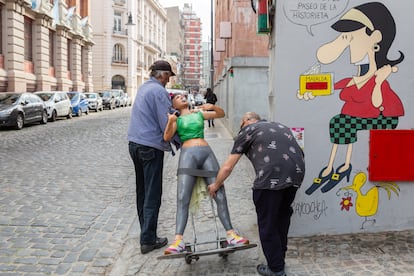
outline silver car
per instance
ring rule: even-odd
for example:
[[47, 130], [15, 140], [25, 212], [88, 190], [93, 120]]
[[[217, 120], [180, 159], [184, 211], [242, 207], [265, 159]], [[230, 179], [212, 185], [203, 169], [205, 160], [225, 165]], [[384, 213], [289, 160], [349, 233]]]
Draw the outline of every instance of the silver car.
[[101, 96], [97, 93], [93, 92], [86, 92], [84, 93], [88, 100], [89, 104], [89, 109], [91, 110], [95, 110], [96, 112], [104, 110], [103, 109], [103, 100]]
[[39, 91], [34, 93], [40, 97], [44, 101], [47, 108], [48, 119], [55, 122], [58, 117], [65, 117], [71, 120], [72, 116], [72, 108], [70, 100], [66, 92], [60, 91]]

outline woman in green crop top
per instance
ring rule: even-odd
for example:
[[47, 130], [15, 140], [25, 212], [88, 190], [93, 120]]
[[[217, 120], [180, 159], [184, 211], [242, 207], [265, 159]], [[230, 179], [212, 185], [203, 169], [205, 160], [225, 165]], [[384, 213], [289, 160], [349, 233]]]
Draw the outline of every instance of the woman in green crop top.
[[[179, 159], [177, 187], [177, 203], [176, 226], [175, 241], [164, 251], [164, 255], [181, 253], [185, 251], [185, 244], [183, 240], [183, 235], [188, 219], [189, 205], [193, 188], [196, 183], [198, 177], [203, 177], [207, 185], [215, 182], [217, 173], [219, 169], [219, 164], [213, 152], [204, 137], [204, 120], [206, 120], [224, 117], [225, 113], [219, 106], [211, 104], [203, 104], [198, 111], [193, 111], [188, 108], [188, 104], [186, 96], [182, 95], [174, 95], [172, 99], [173, 107], [179, 111], [179, 116], [172, 114], [169, 115], [169, 119], [164, 134], [164, 140], [170, 141], [175, 133], [177, 132], [182, 142], [182, 146]], [[216, 202], [218, 215], [227, 233], [227, 241], [229, 246], [243, 244], [249, 244], [248, 240], [238, 235], [234, 230], [232, 226], [228, 209], [224, 185], [217, 192], [214, 198]]]

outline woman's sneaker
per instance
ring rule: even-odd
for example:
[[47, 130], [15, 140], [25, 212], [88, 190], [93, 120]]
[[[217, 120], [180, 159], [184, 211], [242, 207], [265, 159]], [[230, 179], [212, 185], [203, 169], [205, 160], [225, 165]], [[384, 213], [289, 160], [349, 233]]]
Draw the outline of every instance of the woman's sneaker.
[[172, 244], [164, 251], [164, 255], [176, 254], [186, 252], [185, 245], [184, 241], [181, 239], [176, 239], [173, 244]]
[[232, 234], [227, 234], [227, 242], [229, 246], [240, 245], [245, 245], [249, 244], [249, 240], [246, 239], [242, 237], [235, 232], [230, 233]]

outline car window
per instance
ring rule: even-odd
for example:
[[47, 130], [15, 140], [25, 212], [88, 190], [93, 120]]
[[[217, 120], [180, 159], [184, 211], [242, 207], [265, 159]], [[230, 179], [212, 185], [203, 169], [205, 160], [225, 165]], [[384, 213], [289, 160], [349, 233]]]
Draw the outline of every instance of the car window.
[[60, 93], [53, 93], [54, 97], [54, 99], [57, 103], [58, 102], [62, 101], [62, 98]]
[[51, 98], [52, 94], [50, 93], [36, 93], [36, 95], [38, 95], [43, 101], [47, 101]]
[[77, 93], [68, 93], [68, 97], [72, 100], [77, 100], [79, 98], [79, 94]]
[[17, 102], [20, 96], [19, 94], [6, 94], [0, 93], [0, 104], [11, 105]]
[[69, 99], [67, 93], [59, 93], [62, 99], [62, 100], [66, 100]]
[[25, 98], [27, 101], [27, 102], [31, 103], [35, 103], [38, 102], [38, 97], [35, 97], [37, 96], [31, 94], [27, 94]]

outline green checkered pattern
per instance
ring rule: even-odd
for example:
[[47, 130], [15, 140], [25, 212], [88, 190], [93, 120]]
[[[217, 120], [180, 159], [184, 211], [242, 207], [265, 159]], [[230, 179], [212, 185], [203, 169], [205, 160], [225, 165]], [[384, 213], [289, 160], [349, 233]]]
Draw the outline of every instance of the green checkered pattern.
[[361, 130], [378, 129], [395, 129], [398, 124], [398, 117], [385, 117], [382, 115], [376, 118], [362, 118], [350, 116], [348, 115], [340, 114], [333, 117], [330, 121], [329, 125], [331, 142], [335, 144], [348, 144], [353, 143], [357, 141], [357, 131]]

